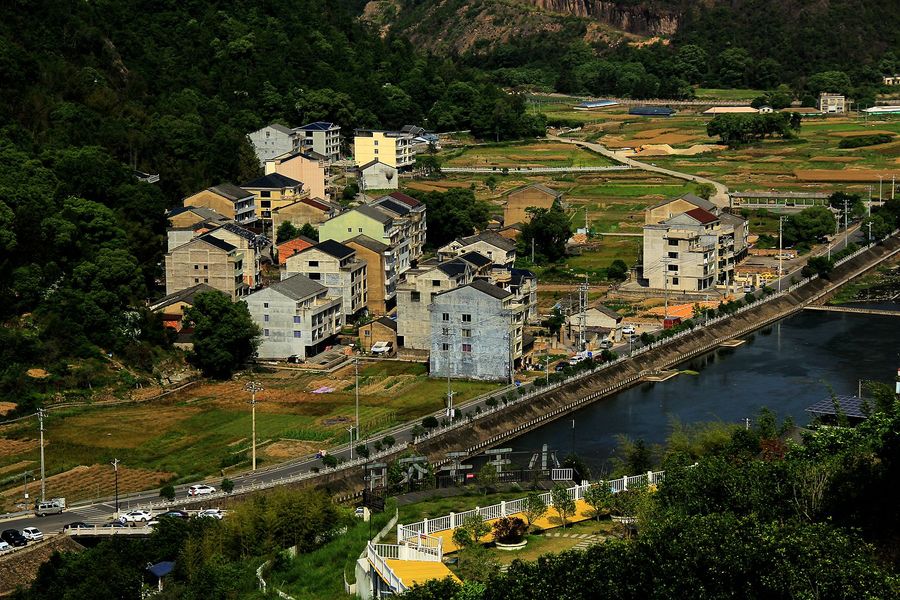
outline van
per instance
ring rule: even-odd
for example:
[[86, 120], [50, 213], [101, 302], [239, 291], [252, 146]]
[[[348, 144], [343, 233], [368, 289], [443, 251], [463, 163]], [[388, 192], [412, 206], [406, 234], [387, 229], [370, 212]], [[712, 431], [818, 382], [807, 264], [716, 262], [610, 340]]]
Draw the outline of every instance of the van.
[[36, 502], [35, 512], [36, 516], [41, 517], [53, 514], [61, 514], [66, 508], [66, 503], [65, 498], [54, 498], [43, 501]]
[[605, 338], [599, 342], [599, 347], [602, 349], [607, 350], [612, 348], [614, 344], [612, 340], [608, 338]]

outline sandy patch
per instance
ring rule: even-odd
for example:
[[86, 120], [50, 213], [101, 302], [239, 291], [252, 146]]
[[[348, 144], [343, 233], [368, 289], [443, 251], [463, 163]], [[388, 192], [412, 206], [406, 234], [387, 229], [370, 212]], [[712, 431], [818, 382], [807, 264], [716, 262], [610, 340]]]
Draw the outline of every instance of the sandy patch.
[[649, 129], [640, 131], [635, 133], [632, 137], [635, 139], [648, 139], [656, 137], [676, 130], [672, 128], [662, 128], [658, 129]]
[[31, 368], [26, 371], [26, 373], [29, 377], [37, 379], [42, 379], [46, 378], [50, 376], [49, 372], [43, 369], [39, 368]]
[[0, 402], [0, 416], [5, 415], [15, 409], [17, 405], [11, 402]]
[[[32, 450], [38, 447], [39, 441], [35, 439], [30, 439], [20, 440], [16, 439], [0, 438], [0, 457], [12, 456], [24, 453]], [[49, 445], [45, 440], [45, 448]]]
[[280, 440], [266, 446], [263, 451], [264, 455], [277, 460], [287, 460], [310, 454], [318, 451], [324, 442], [312, 442], [293, 440]]

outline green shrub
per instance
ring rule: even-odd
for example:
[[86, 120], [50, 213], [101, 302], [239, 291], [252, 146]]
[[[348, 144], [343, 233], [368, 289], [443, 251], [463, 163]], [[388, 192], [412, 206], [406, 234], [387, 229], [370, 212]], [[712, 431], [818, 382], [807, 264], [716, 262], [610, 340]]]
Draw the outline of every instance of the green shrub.
[[887, 134], [872, 134], [874, 135], [859, 136], [855, 136], [842, 139], [837, 146], [842, 149], [848, 149], [887, 143], [891, 142], [894, 136]]

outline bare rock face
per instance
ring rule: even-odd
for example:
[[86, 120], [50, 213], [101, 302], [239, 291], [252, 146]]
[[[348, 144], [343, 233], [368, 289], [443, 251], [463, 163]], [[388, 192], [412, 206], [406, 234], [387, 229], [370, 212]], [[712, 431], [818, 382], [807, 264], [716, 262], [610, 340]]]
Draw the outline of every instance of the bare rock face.
[[603, 22], [615, 28], [634, 34], [660, 36], [671, 36], [676, 32], [679, 22], [677, 14], [655, 8], [650, 4], [623, 4], [606, 0], [525, 0], [541, 10], [586, 18]]

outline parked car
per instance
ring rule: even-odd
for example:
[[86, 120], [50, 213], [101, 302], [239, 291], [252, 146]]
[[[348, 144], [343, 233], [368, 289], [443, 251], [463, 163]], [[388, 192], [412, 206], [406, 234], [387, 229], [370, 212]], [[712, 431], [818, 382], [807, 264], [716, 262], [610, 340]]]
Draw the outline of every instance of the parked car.
[[188, 519], [189, 517], [188, 513], [178, 510], [171, 510], [157, 515], [156, 519], [165, 518], [169, 518]]
[[197, 515], [198, 518], [213, 518], [221, 520], [224, 516], [224, 513], [220, 509], [216, 508], [210, 509], [205, 509], [198, 512]]
[[604, 338], [604, 339], [600, 341], [599, 346], [602, 349], [608, 349], [612, 348], [614, 344], [613, 340], [612, 340], [608, 338]]
[[0, 540], [0, 552], [3, 552], [8, 550], [12, 548], [11, 547], [7, 542]]
[[287, 362], [293, 364], [299, 364], [305, 361], [298, 355], [294, 354], [296, 355], [292, 355], [287, 358]]
[[114, 521], [102, 525], [103, 528], [126, 528], [127, 526], [119, 521]]
[[94, 527], [84, 522], [73, 522], [68, 524], [63, 527], [63, 531], [66, 531], [74, 529], [89, 529]]
[[561, 372], [565, 370], [567, 366], [568, 366], [566, 362], [560, 362], [556, 364], [554, 368], [555, 372]]
[[212, 494], [216, 492], [215, 488], [211, 486], [203, 484], [198, 484], [190, 487], [188, 491], [188, 496], [192, 497]]
[[632, 335], [636, 333], [636, 328], [632, 325], [627, 325], [622, 328], [622, 333], [625, 335]]
[[25, 527], [22, 531], [22, 535], [26, 540], [33, 541], [41, 541], [44, 537], [42, 531], [35, 527]]
[[152, 518], [152, 514], [146, 510], [135, 510], [122, 514], [119, 518], [120, 522], [128, 524], [133, 523], [144, 523], [149, 522]]
[[392, 353], [392, 343], [388, 341], [377, 341], [371, 348], [371, 354], [382, 354], [386, 355]]
[[27, 539], [16, 529], [8, 529], [0, 533], [0, 538], [11, 546], [16, 547], [21, 547], [27, 545]]

